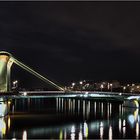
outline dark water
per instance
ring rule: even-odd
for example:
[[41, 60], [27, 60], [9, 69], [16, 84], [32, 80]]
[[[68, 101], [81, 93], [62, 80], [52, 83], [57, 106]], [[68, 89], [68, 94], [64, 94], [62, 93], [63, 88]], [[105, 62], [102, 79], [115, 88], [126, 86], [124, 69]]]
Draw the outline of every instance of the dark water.
[[139, 110], [130, 108], [123, 107], [122, 102], [91, 100], [74, 99], [62, 98], [47, 98], [43, 99], [39, 98], [35, 99], [18, 99], [14, 100], [11, 106], [11, 111], [9, 115], [3, 118], [0, 118], [0, 137], [4, 139], [25, 139], [23, 140], [30, 139], [66, 139], [104, 139], [139, 139], [139, 128], [140, 124], [139, 119]]

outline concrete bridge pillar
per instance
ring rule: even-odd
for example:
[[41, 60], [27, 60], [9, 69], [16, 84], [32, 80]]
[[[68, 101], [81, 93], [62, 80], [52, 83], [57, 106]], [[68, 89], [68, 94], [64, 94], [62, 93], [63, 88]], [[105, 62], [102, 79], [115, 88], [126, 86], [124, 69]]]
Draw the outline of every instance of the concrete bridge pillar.
[[10, 79], [11, 67], [13, 63], [12, 59], [10, 54], [6, 52], [0, 52], [0, 92], [9, 92], [11, 90]]

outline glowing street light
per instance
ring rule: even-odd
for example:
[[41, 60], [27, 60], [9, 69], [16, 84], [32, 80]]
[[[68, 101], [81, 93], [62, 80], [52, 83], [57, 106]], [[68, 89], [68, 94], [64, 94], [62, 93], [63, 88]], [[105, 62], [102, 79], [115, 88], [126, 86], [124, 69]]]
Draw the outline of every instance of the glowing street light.
[[134, 82], [132, 85], [133, 86], [135, 86]]
[[23, 96], [27, 96], [27, 92], [23, 92]]
[[126, 89], [126, 88], [124, 85], [123, 90], [124, 93]]
[[109, 82], [107, 86], [107, 87], [109, 91], [110, 86]]
[[79, 82], [80, 86], [80, 90], [82, 90], [83, 89], [82, 84], [83, 86], [83, 81], [81, 81]]
[[72, 86], [75, 86], [75, 83], [73, 81]]
[[110, 87], [112, 93], [112, 88], [113, 84], [111, 83], [110, 85], [111, 89]]
[[82, 81], [79, 82], [81, 86], [83, 83]]
[[100, 87], [101, 88], [101, 92], [104, 87], [102, 83]]
[[14, 81], [13, 82], [13, 87], [16, 88], [18, 87], [18, 81], [16, 80]]

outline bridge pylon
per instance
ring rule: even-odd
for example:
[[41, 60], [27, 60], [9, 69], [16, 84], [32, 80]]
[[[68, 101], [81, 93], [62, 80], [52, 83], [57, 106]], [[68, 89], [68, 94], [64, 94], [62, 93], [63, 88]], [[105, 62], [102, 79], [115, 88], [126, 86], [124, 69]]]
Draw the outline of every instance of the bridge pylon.
[[11, 82], [10, 77], [11, 71], [11, 67], [13, 63], [12, 56], [11, 54], [7, 52], [1, 51], [0, 54], [0, 92], [9, 92], [11, 89], [11, 87], [10, 80]]

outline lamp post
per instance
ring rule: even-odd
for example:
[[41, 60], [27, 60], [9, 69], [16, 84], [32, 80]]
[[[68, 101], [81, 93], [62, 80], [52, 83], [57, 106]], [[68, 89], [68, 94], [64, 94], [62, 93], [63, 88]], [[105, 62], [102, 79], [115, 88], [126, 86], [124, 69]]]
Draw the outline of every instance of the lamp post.
[[18, 81], [16, 80], [14, 81], [13, 82], [13, 87], [15, 90], [18, 86]]
[[124, 93], [126, 89], [126, 88], [124, 85], [123, 90]]
[[76, 83], [73, 82], [72, 85], [72, 87], [70, 88], [74, 89], [74, 88], [76, 84]]
[[113, 86], [112, 82], [110, 85], [111, 89], [110, 87], [112, 93], [112, 84]]
[[101, 92], [104, 87], [102, 83], [100, 87], [101, 88]]
[[82, 84], [83, 86], [83, 82], [81, 81], [79, 82], [80, 86], [80, 90], [84, 89], [83, 88]]
[[108, 83], [107, 88], [109, 91], [110, 85], [110, 84]]
[[81, 86], [83, 83], [82, 81], [79, 82]]
[[72, 86], [75, 86], [75, 83], [73, 81]]

